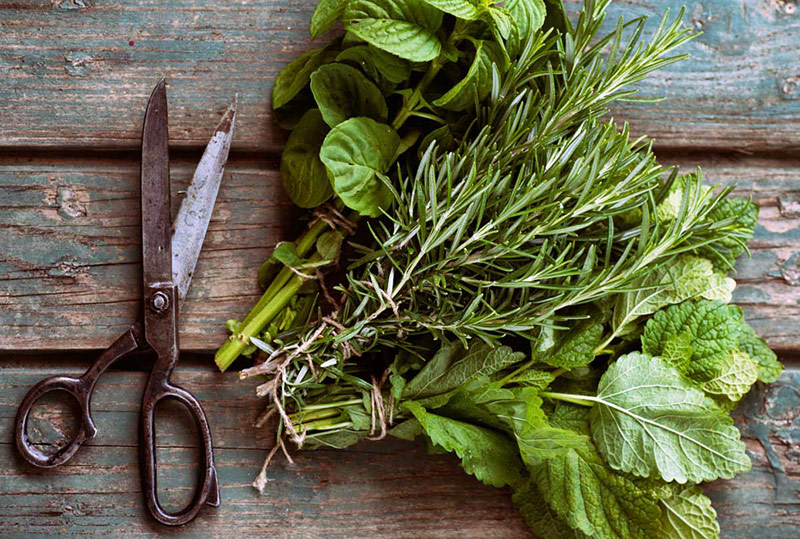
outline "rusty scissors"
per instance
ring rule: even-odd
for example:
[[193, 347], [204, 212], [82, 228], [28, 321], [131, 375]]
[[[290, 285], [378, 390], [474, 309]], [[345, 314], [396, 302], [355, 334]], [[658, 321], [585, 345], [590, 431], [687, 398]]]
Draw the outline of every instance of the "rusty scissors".
[[[16, 445], [25, 459], [35, 466], [49, 468], [67, 462], [85, 441], [96, 436], [97, 430], [91, 416], [91, 398], [96, 382], [111, 364], [134, 351], [144, 351], [157, 357], [143, 394], [141, 409], [140, 451], [143, 492], [148, 509], [156, 520], [165, 525], [180, 525], [191, 521], [206, 504], [217, 507], [220, 501], [217, 472], [214, 464], [209, 424], [199, 402], [188, 392], [169, 381], [179, 357], [178, 315], [189, 286], [205, 236], [222, 178], [233, 135], [236, 99], [223, 116], [199, 163], [176, 218], [175, 225], [171, 226], [166, 82], [162, 78], [153, 91], [146, 109], [142, 136], [141, 189], [143, 304], [136, 322], [106, 350], [81, 377], [57, 376], [42, 380], [32, 388], [21, 403], [16, 420]], [[202, 440], [203, 454], [198, 482], [193, 499], [187, 507], [175, 513], [166, 512], [158, 501], [154, 423], [157, 404], [164, 399], [174, 399], [185, 405], [193, 417]], [[67, 445], [54, 454], [46, 453], [31, 443], [26, 432], [28, 416], [36, 400], [50, 391], [66, 391], [78, 401], [81, 411], [79, 430]]]

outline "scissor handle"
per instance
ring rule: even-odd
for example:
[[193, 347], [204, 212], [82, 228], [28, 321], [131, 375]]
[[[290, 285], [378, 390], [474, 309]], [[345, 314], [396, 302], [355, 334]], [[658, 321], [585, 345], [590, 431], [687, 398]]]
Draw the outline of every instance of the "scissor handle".
[[[155, 368], [145, 391], [142, 406], [142, 442], [143, 486], [145, 499], [149, 510], [155, 519], [164, 525], [177, 526], [190, 522], [197, 515], [204, 505], [220, 506], [220, 495], [216, 469], [214, 463], [210, 427], [204, 412], [198, 401], [187, 390], [171, 384], [166, 376], [159, 376]], [[193, 418], [202, 440], [203, 456], [199, 470], [200, 482], [196, 488], [192, 501], [183, 509], [175, 513], [168, 513], [161, 505], [158, 499], [156, 451], [155, 420], [157, 405], [164, 399], [174, 399], [186, 406]]]
[[[127, 331], [110, 346], [81, 377], [55, 376], [40, 381], [27, 393], [19, 407], [16, 419], [15, 439], [18, 450], [27, 461], [36, 467], [51, 468], [69, 461], [85, 441], [96, 436], [97, 430], [91, 416], [91, 394], [100, 375], [118, 358], [137, 348], [136, 331], [134, 327]], [[77, 432], [67, 445], [54, 453], [47, 453], [32, 444], [27, 433], [27, 425], [30, 413], [36, 401], [46, 394], [55, 391], [63, 391], [74, 397], [80, 406], [80, 419]]]

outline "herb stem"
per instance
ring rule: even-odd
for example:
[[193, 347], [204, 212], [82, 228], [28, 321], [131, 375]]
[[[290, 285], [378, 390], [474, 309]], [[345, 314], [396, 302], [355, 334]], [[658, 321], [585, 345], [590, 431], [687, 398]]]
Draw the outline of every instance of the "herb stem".
[[313, 405], [308, 405], [303, 408], [304, 411], [315, 410], [320, 410], [329, 408], [333, 408], [342, 407], [350, 405], [359, 404], [363, 402], [360, 398], [349, 399], [349, 400], [333, 402], [317, 404]]
[[538, 394], [543, 397], [562, 401], [588, 407], [592, 407], [598, 398], [585, 395], [576, 395], [554, 392], [542, 392]]
[[332, 430], [351, 427], [354, 424], [350, 421], [342, 422], [334, 422], [340, 418], [326, 419], [304, 424], [302, 427], [303, 431], [315, 430], [320, 431]]
[[305, 410], [289, 415], [290, 420], [296, 423], [309, 422], [314, 420], [330, 418], [339, 416], [341, 412], [340, 410], [332, 408], [328, 408], [324, 409], [316, 410], [306, 412]]

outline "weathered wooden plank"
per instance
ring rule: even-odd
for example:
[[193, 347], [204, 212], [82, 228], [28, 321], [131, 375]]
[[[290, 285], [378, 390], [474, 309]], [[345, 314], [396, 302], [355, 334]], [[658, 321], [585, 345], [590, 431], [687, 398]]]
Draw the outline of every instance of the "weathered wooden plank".
[[[136, 313], [139, 285], [138, 162], [133, 159], [65, 159], [19, 158], [0, 164], [0, 350], [103, 349], [130, 324]], [[291, 237], [298, 229], [297, 215], [280, 190], [275, 163], [267, 160], [233, 160], [229, 165], [195, 278], [181, 317], [181, 344], [185, 350], [213, 350], [225, 339], [224, 319], [242, 317], [259, 296], [254, 272], [276, 241]], [[735, 296], [760, 334], [764, 335], [773, 347], [784, 350], [800, 347], [800, 213], [795, 207], [800, 196], [800, 161], [735, 156], [711, 158], [699, 155], [679, 156], [668, 154], [664, 160], [689, 170], [701, 164], [710, 183], [738, 183], [743, 196], [752, 195], [762, 209], [751, 259], [742, 259], [738, 267], [740, 286]], [[173, 193], [176, 208], [195, 161], [177, 160], [173, 169]]]
[[[322, 451], [295, 454], [296, 466], [289, 466], [281, 456], [271, 466], [266, 496], [260, 498], [250, 485], [269, 444], [268, 432], [253, 433], [251, 423], [261, 404], [252, 395], [252, 384], [235, 382], [235, 375], [217, 375], [211, 369], [183, 368], [176, 371], [175, 380], [200, 398], [211, 420], [224, 502], [219, 509], [205, 511], [197, 522], [181, 532], [193, 536], [229, 537], [249, 533], [269, 533], [281, 537], [319, 537], [326, 536], [527, 537], [524, 524], [511, 506], [509, 492], [484, 486], [465, 474], [450, 455], [426, 455], [422, 445], [396, 441], [366, 442], [346, 451]], [[92, 405], [101, 432], [66, 466], [49, 471], [37, 470], [24, 463], [10, 444], [15, 405], [30, 385], [43, 376], [64, 372], [80, 373], [78, 364], [42, 368], [23, 368], [0, 362], [0, 459], [7, 463], [0, 471], [0, 534], [64, 535], [69, 533], [153, 535], [163, 531], [148, 520], [141, 506], [136, 444], [138, 401], [146, 373], [111, 371], [101, 383]], [[759, 388], [740, 410], [755, 470], [732, 481], [717, 482], [707, 486], [726, 537], [794, 537], [800, 521], [800, 371], [794, 369], [773, 386]], [[162, 496], [167, 504], [187, 499], [194, 454], [189, 447], [188, 425], [169, 413], [171, 430], [159, 431]], [[63, 415], [52, 406], [39, 409], [35, 434], [46, 439], [65, 428]]]
[[[3, 120], [0, 147], [38, 147], [133, 148], [139, 144], [142, 113], [150, 90], [158, 77], [167, 75], [171, 84], [171, 143], [180, 147], [203, 145], [216, 118], [237, 91], [241, 97], [235, 148], [253, 150], [277, 150], [285, 136], [273, 123], [269, 111], [270, 88], [281, 66], [314, 45], [307, 35], [308, 20], [316, 0], [279, 1], [275, 0], [220, 0], [210, 4], [196, 0], [26, 0], [0, 2], [0, 116]], [[794, 1], [723, 0], [691, 4], [685, 23], [703, 34], [681, 51], [692, 55], [691, 60], [668, 68], [641, 84], [642, 97], [669, 96], [663, 104], [616, 107], [615, 116], [631, 120], [635, 132], [653, 135], [660, 146], [766, 149], [796, 147], [800, 128], [800, 75], [794, 58], [800, 45], [800, 17]], [[628, 19], [643, 15], [659, 18], [668, 6], [675, 13], [686, 3], [682, 0], [651, 3], [627, 0], [612, 3], [607, 24], [610, 29], [621, 14]], [[569, 9], [576, 11], [581, 2], [569, 1]]]
[[[135, 319], [140, 291], [139, 163], [132, 159], [112, 160], [60, 159], [32, 162], [23, 157], [0, 165], [0, 296], [2, 348], [14, 350], [104, 348]], [[222, 325], [227, 317], [242, 316], [260, 293], [254, 280], [255, 270], [268, 253], [268, 248], [297, 230], [296, 212], [286, 199], [277, 180], [274, 164], [267, 161], [242, 161], [229, 163], [193, 282], [181, 316], [181, 336], [183, 349], [212, 349], [224, 339]], [[174, 214], [180, 202], [180, 193], [191, 177], [195, 160], [179, 160], [172, 165]]]

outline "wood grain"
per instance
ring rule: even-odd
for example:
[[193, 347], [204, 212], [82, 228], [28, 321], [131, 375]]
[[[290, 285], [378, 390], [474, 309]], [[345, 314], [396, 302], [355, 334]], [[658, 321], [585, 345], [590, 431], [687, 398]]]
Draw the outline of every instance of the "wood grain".
[[[138, 219], [138, 163], [135, 159], [8, 158], [0, 170], [0, 350], [99, 349], [108, 346], [134, 319], [138, 305], [140, 248]], [[255, 270], [277, 241], [292, 238], [301, 226], [280, 188], [274, 161], [236, 158], [229, 163], [215, 212], [181, 318], [181, 343], [183, 350], [213, 350], [225, 339], [224, 319], [243, 317], [260, 294], [255, 282]], [[779, 160], [739, 156], [717, 157], [666, 154], [665, 159], [689, 171], [698, 165], [704, 167], [708, 183], [739, 183], [742, 196], [753, 196], [762, 208], [751, 259], [742, 259], [738, 265], [736, 301], [745, 309], [749, 321], [777, 350], [800, 348], [800, 215], [793, 205], [800, 196], [800, 159]], [[195, 161], [186, 157], [173, 162], [173, 198], [175, 211]]]
[[[165, 76], [170, 80], [171, 143], [178, 147], [201, 147], [220, 113], [238, 91], [240, 107], [235, 148], [250, 151], [279, 150], [286, 136], [272, 121], [269, 102], [272, 84], [281, 66], [313, 46], [306, 29], [315, 0], [251, 0], [218, 0], [212, 3], [199, 0], [1, 0], [0, 9], [0, 117], [3, 121], [0, 147], [132, 149], [139, 145], [141, 121], [147, 97], [158, 77]], [[614, 116], [631, 122], [634, 133], [652, 135], [660, 147], [699, 147], [752, 150], [797, 148], [800, 133], [800, 74], [795, 57], [800, 46], [800, 14], [793, 0], [723, 0], [689, 3], [685, 23], [701, 36], [680, 50], [692, 59], [666, 68], [641, 84], [641, 97], [668, 97], [662, 104], [616, 106]], [[676, 15], [686, 0], [647, 3], [627, 0], [612, 3], [606, 27], [611, 30], [618, 17], [650, 16], [649, 33], [667, 7]], [[575, 14], [581, 2], [569, 1], [567, 6]]]
[[[368, 536], [381, 537], [529, 537], [526, 527], [510, 503], [509, 491], [487, 487], [465, 474], [451, 455], [427, 455], [422, 445], [393, 440], [365, 442], [348, 451], [320, 451], [295, 454], [296, 466], [287, 465], [282, 456], [271, 466], [266, 494], [261, 498], [250, 485], [270, 443], [270, 432], [251, 427], [263, 404], [252, 395], [253, 385], [204, 369], [182, 367], [176, 371], [175, 381], [195, 394], [203, 404], [211, 421], [224, 502], [219, 509], [203, 511], [198, 521], [179, 533], [183, 535], [226, 537], [252, 533], [269, 533], [278, 537]], [[111, 371], [101, 380], [93, 402], [93, 413], [100, 432], [68, 465], [51, 471], [34, 469], [23, 462], [10, 444], [15, 408], [26, 390], [41, 377], [61, 372], [79, 373], [81, 365], [69, 362], [65, 366], [38, 368], [5, 366], [0, 384], [0, 459], [9, 464], [0, 470], [0, 534], [32, 533], [37, 535], [104, 534], [154, 535], [161, 530], [149, 521], [141, 506], [136, 446], [138, 404], [146, 373]], [[755, 469], [731, 481], [713, 482], [706, 490], [719, 514], [724, 537], [792, 537], [800, 523], [800, 451], [798, 425], [800, 370], [786, 372], [775, 386], [758, 388], [740, 408], [739, 416], [748, 420], [742, 427]], [[174, 409], [164, 410], [169, 428], [159, 429], [162, 498], [167, 504], [187, 499], [190, 471], [196, 457], [191, 448], [191, 427]], [[30, 436], [51, 443], [68, 431], [64, 416], [55, 405], [38, 407]]]

